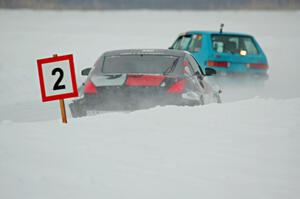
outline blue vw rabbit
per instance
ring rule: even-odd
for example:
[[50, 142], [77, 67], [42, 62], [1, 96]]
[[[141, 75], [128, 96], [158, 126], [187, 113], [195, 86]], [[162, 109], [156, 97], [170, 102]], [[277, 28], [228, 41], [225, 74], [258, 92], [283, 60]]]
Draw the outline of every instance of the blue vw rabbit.
[[269, 67], [266, 55], [253, 36], [247, 34], [223, 32], [222, 27], [219, 32], [207, 31], [190, 31], [180, 34], [176, 40], [170, 48], [170, 49], [185, 50], [190, 52], [198, 62], [202, 70], [210, 72], [214, 70], [218, 76], [235, 76], [242, 77], [247, 76], [256, 77], [259, 79], [267, 80], [268, 76], [267, 72]]

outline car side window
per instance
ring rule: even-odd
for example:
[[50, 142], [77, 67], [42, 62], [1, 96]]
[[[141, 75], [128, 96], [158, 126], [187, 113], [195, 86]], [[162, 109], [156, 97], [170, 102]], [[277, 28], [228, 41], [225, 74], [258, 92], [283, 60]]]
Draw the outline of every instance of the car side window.
[[201, 50], [202, 44], [202, 35], [193, 35], [188, 50], [190, 52], [199, 52]]
[[204, 74], [201, 69], [199, 65], [195, 59], [190, 55], [187, 55], [187, 57], [191, 65], [191, 67], [192, 67], [194, 72], [199, 72], [203, 77]]
[[187, 55], [187, 59], [188, 59], [190, 64], [193, 69], [193, 73], [194, 77], [196, 75], [197, 78], [199, 83], [202, 88], [205, 88], [205, 85], [202, 80], [203, 80], [204, 76], [200, 68], [200, 67], [193, 57], [191, 55]]
[[185, 68], [185, 67], [189, 67], [188, 68], [190, 72], [189, 76], [190, 75], [193, 75], [195, 72], [188, 58], [189, 57], [185, 57], [182, 64], [184, 68], [183, 67], [183, 72], [186, 73]]
[[244, 45], [245, 47], [243, 48], [248, 49], [248, 54], [253, 55], [257, 55], [258, 53], [258, 51], [252, 39], [250, 38], [245, 38], [244, 41]]

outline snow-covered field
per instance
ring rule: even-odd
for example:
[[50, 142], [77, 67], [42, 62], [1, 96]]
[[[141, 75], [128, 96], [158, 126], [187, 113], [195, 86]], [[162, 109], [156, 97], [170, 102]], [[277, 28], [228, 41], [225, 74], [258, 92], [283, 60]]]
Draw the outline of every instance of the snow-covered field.
[[[300, 11], [283, 12], [249, 12], [241, 11], [211, 12], [145, 11], [67, 12], [58, 11], [0, 10], [0, 149], [0, 198], [181, 198], [230, 198], [295, 199], [300, 197], [300, 68], [298, 62], [300, 51]], [[179, 32], [194, 29], [216, 30], [221, 22], [225, 22], [225, 30], [230, 31], [246, 32], [255, 35], [268, 56], [271, 69], [269, 81], [262, 88], [222, 85], [224, 103], [195, 107], [161, 107], [129, 113], [111, 113], [78, 119], [69, 119], [69, 125], [64, 125], [60, 123], [58, 102], [41, 103], [39, 85], [37, 75], [36, 59], [50, 56], [55, 53], [60, 54], [74, 53], [76, 71], [79, 84], [83, 80], [79, 75], [81, 69], [91, 65], [103, 51], [125, 48], [167, 48], [173, 41]]]

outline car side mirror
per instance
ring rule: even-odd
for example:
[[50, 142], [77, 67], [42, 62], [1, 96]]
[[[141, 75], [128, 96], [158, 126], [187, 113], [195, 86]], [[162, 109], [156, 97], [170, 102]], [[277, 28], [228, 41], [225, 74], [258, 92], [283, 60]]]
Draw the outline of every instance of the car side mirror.
[[173, 49], [173, 47], [171, 46], [169, 47], [167, 48], [169, 49]]
[[84, 76], [88, 76], [92, 68], [86, 68], [82, 70], [81, 71], [81, 75]]
[[205, 68], [205, 75], [208, 76], [216, 75], [216, 70], [215, 70], [211, 68]]

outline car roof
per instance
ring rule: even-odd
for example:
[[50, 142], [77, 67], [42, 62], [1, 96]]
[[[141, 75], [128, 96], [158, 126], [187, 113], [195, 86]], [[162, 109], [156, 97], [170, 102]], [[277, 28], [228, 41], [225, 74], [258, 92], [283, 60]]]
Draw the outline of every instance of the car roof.
[[180, 35], [193, 34], [205, 34], [209, 35], [214, 34], [231, 35], [242, 36], [248, 36], [252, 37], [252, 35], [247, 34], [243, 33], [233, 32], [224, 32], [220, 33], [219, 31], [208, 31], [194, 30], [190, 30], [192, 31], [188, 31], [180, 34]]
[[115, 50], [106, 52], [102, 55], [107, 56], [125, 55], [146, 55], [144, 54], [151, 55], [162, 55], [177, 56], [182, 57], [186, 55], [186, 54], [190, 54], [189, 52], [180, 50], [160, 49], [125, 49], [121, 50]]

